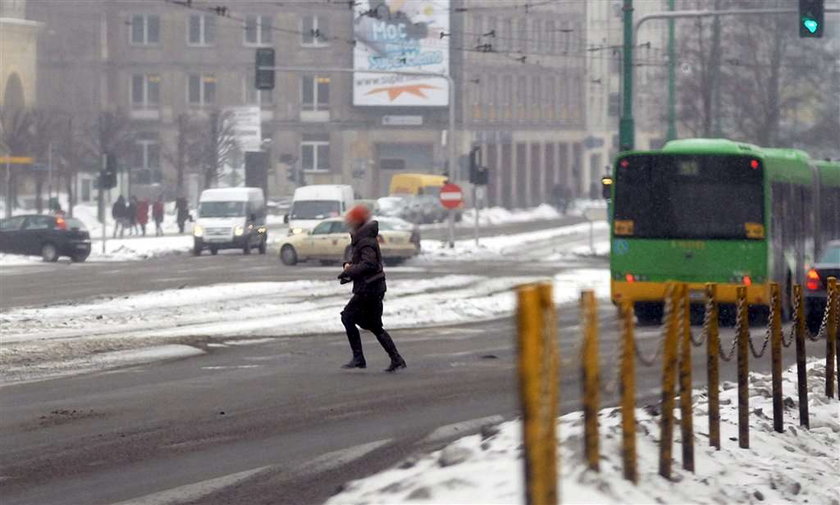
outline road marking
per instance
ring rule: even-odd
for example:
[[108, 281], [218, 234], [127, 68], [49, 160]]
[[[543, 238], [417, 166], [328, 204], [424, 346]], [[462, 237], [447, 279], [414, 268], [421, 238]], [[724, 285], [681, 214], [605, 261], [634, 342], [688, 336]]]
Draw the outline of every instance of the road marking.
[[196, 500], [255, 476], [275, 467], [270, 465], [190, 484], [132, 499], [113, 504], [111, 505], [172, 505]]
[[301, 473], [315, 474], [341, 467], [361, 458], [373, 451], [392, 442], [393, 439], [386, 439], [377, 441], [327, 453], [317, 457], [301, 466], [300, 471]]
[[452, 438], [463, 436], [466, 432], [478, 430], [483, 426], [488, 425], [498, 424], [504, 421], [503, 417], [499, 415], [493, 415], [452, 424], [439, 427], [432, 432], [419, 443], [422, 444], [437, 443]]
[[203, 370], [220, 370], [239, 369], [243, 369], [258, 368], [263, 366], [261, 365], [227, 365], [223, 366], [205, 366], [199, 367]]

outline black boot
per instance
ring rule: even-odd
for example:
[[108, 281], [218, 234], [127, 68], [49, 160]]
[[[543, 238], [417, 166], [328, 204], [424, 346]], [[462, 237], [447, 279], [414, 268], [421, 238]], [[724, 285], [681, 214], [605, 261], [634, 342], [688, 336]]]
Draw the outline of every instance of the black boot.
[[386, 372], [394, 372], [399, 369], [403, 369], [407, 366], [405, 361], [398, 352], [394, 343], [388, 332], [382, 329], [381, 333], [376, 334], [377, 339], [387, 353], [391, 361], [389, 367], [384, 370]]
[[352, 360], [342, 366], [345, 369], [351, 369], [358, 368], [362, 369], [366, 368], [366, 362], [364, 357], [360, 334], [354, 323], [350, 317], [342, 313], [342, 321], [345, 326], [349, 343], [353, 355]]

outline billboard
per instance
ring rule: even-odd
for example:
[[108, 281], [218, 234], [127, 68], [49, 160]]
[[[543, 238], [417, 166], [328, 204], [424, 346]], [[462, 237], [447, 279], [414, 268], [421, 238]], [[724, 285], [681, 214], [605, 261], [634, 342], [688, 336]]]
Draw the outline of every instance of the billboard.
[[450, 0], [359, 0], [354, 3], [354, 66], [353, 103], [357, 106], [409, 106], [444, 107], [449, 105], [449, 88], [447, 79], [434, 77], [397, 75], [389, 72], [399, 71], [449, 74]]
[[233, 133], [237, 140], [238, 146], [242, 152], [257, 151], [261, 151], [261, 112], [259, 106], [228, 107], [225, 111], [232, 124]]

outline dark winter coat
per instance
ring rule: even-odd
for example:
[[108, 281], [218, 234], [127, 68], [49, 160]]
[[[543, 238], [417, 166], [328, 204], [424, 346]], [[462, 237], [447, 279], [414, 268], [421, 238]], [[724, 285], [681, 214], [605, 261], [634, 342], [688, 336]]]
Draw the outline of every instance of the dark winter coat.
[[373, 220], [362, 226], [352, 234], [351, 247], [352, 252], [350, 261], [351, 265], [346, 272], [347, 276], [353, 281], [353, 293], [365, 295], [382, 295], [387, 291], [381, 251], [377, 238], [379, 233], [378, 222]]
[[162, 222], [164, 217], [164, 204], [160, 201], [156, 201], [153, 205], [153, 217], [156, 222]]
[[137, 223], [137, 205], [134, 201], [130, 201], [126, 207], [125, 216], [130, 222], [133, 225]]
[[125, 202], [121, 197], [112, 205], [112, 219], [117, 220], [122, 219], [126, 217], [126, 213], [127, 209], [126, 208]]

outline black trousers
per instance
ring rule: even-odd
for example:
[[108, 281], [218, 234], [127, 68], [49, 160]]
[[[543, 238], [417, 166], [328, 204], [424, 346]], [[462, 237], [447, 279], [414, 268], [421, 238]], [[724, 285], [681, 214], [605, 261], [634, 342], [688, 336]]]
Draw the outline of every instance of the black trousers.
[[354, 294], [342, 312], [341, 317], [342, 322], [345, 327], [349, 343], [354, 356], [363, 357], [360, 333], [357, 326], [372, 332], [388, 355], [393, 358], [400, 356], [396, 347], [387, 331], [383, 329], [382, 319], [384, 294]]

